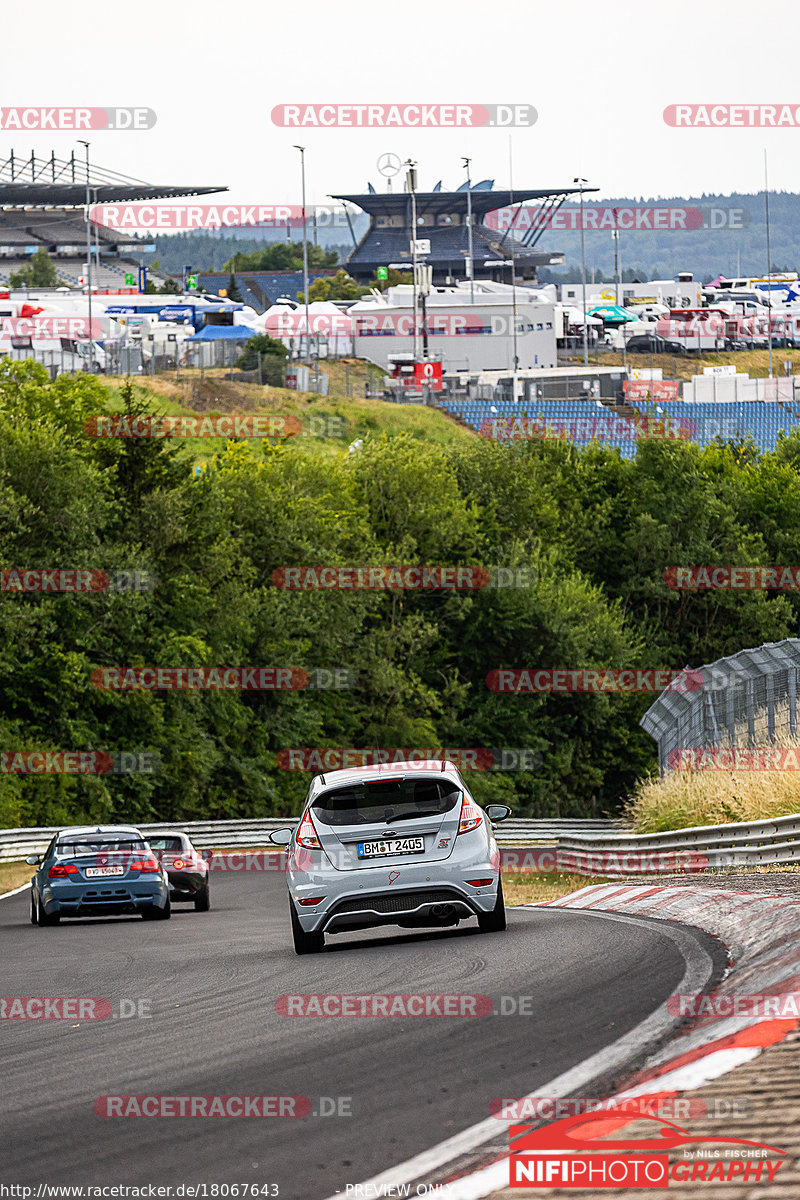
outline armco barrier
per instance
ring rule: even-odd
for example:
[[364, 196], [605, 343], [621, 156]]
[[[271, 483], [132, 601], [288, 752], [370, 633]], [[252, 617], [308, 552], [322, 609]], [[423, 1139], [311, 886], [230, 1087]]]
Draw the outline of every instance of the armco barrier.
[[[737, 868], [800, 863], [800, 813], [765, 820], [696, 827], [643, 835], [626, 832], [565, 835], [558, 840], [558, 869], [580, 875], [620, 875], [651, 874], [659, 871]], [[670, 857], [678, 860], [672, 865]]]
[[[550, 846], [555, 853], [553, 869], [582, 876], [624, 876], [800, 863], [800, 813], [772, 819], [684, 829], [644, 835], [635, 834], [608, 820], [544, 820], [513, 818], [497, 827], [496, 836], [500, 847]], [[189, 834], [197, 847], [256, 848], [270, 846], [269, 833], [278, 827], [294, 826], [297, 818], [262, 818], [236, 821], [176, 822], [139, 825], [144, 833], [156, 833], [177, 828]], [[14, 861], [44, 850], [59, 827], [0, 831], [0, 861]], [[521, 868], [527, 872], [533, 869], [527, 865]]]
[[[137, 825], [142, 832], [154, 834], [171, 830], [185, 831], [198, 848], [225, 847], [253, 848], [270, 846], [269, 833], [278, 828], [296, 825], [297, 818], [259, 818], [241, 820], [196, 822], [175, 822]], [[498, 844], [505, 846], [559, 845], [565, 835], [599, 834], [620, 827], [610, 820], [553, 819], [545, 820], [513, 818], [498, 827], [496, 833]], [[16, 861], [44, 851], [52, 838], [63, 826], [6, 830], [0, 832], [0, 861]]]

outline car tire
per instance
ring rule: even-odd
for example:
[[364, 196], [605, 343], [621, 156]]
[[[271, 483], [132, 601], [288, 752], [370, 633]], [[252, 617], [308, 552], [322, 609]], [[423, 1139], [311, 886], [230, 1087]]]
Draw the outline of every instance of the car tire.
[[290, 899], [291, 927], [294, 947], [296, 954], [302, 955], [322, 952], [324, 948], [324, 933], [319, 932], [309, 933], [303, 930], [293, 904]]
[[498, 879], [497, 898], [493, 910], [489, 913], [478, 915], [479, 930], [484, 933], [500, 932], [506, 930], [506, 914], [501, 879]]
[[141, 916], [145, 920], [169, 920], [171, 916], [171, 904], [168, 897], [166, 904], [163, 909], [154, 904], [142, 910]]
[[30, 919], [32, 924], [35, 925], [37, 924], [37, 919], [36, 906], [34, 893], [32, 888], [31, 892]]
[[54, 926], [59, 924], [60, 920], [59, 914], [48, 915], [45, 911], [38, 896], [36, 902], [36, 924], [41, 927]]
[[197, 893], [194, 899], [194, 910], [201, 912], [209, 911], [211, 907], [210, 896], [210, 886], [208, 880], [203, 889]]

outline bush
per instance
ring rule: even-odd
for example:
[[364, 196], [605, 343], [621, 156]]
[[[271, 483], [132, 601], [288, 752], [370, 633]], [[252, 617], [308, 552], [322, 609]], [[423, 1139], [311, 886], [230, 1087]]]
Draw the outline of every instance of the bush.
[[[288, 356], [288, 352], [283, 343], [265, 334], [260, 334], [252, 337], [244, 344], [243, 351], [236, 364], [237, 369], [244, 370], [256, 370], [258, 366], [258, 356], [260, 351], [264, 381], [278, 387], [283, 385], [283, 360]], [[279, 379], [267, 378], [267, 371], [273, 376], [279, 375]], [[270, 364], [269, 359], [275, 360]]]

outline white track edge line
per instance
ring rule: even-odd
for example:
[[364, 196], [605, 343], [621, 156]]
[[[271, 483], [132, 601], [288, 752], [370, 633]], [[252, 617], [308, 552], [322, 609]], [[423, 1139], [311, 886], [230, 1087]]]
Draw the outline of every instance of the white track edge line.
[[0, 900], [14, 896], [27, 889], [30, 888], [30, 883], [28, 882], [10, 891], [4, 893], [0, 893]]
[[[542, 1094], [558, 1098], [572, 1095], [595, 1079], [623, 1066], [633, 1053], [638, 1054], [646, 1044], [665, 1034], [682, 1020], [668, 1012], [668, 998], [646, 1018], [626, 1034], [550, 1082], [540, 1085], [529, 1097]], [[489, 1117], [401, 1163], [361, 1183], [365, 1195], [379, 1195], [389, 1187], [409, 1184], [452, 1161], [465, 1152], [475, 1149], [501, 1131], [503, 1123], [495, 1117]], [[684, 975], [671, 995], [703, 991], [713, 972], [713, 962], [710, 955], [688, 931], [665, 922], [659, 922], [659, 932], [677, 944], [685, 965]], [[592, 910], [571, 910], [622, 923], [644, 924], [652, 930], [652, 918]], [[325, 1198], [327, 1200], [341, 1200], [341, 1192]], [[570, 911], [565, 909], [544, 909], [553, 912]], [[493, 1185], [484, 1197], [497, 1188]]]

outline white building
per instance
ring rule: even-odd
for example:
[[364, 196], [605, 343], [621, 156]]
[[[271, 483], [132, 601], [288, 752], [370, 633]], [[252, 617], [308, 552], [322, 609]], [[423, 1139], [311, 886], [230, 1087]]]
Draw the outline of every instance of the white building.
[[[655, 280], [638, 283], [621, 283], [619, 289], [619, 303], [626, 305], [663, 305], [669, 308], [700, 307], [702, 303], [703, 286], [688, 274], [679, 276], [678, 280]], [[617, 286], [613, 283], [602, 283], [590, 284], [587, 280], [586, 289], [587, 310], [594, 306], [617, 303]], [[581, 307], [583, 295], [582, 283], [560, 284], [560, 298], [562, 303]]]
[[[473, 373], [486, 370], [513, 370], [515, 353], [519, 368], [554, 367], [557, 361], [556, 337], [561, 335], [561, 308], [532, 288], [476, 279], [471, 286], [468, 281], [435, 288], [425, 298], [425, 327], [429, 358], [441, 358], [445, 373]], [[416, 343], [414, 336], [412, 285], [400, 285], [382, 294], [375, 292], [347, 309], [353, 323], [353, 353], [388, 370], [390, 354], [424, 352], [423, 323], [420, 311]]]

